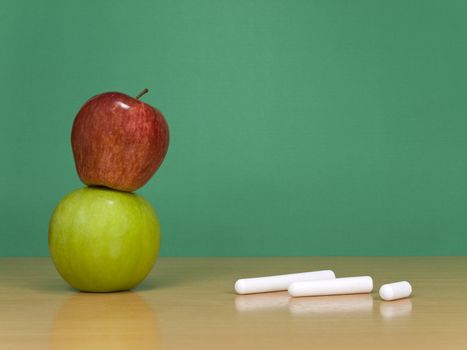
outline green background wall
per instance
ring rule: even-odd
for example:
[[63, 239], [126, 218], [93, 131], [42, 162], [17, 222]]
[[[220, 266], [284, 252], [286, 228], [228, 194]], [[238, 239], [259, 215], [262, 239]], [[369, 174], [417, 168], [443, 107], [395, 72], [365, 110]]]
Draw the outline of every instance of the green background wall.
[[47, 255], [47, 226], [51, 212], [61, 197], [81, 184], [75, 172], [69, 140], [72, 121], [78, 109], [92, 95], [112, 89], [134, 95], [147, 86], [151, 91], [143, 99], [163, 110], [171, 127], [172, 143], [164, 165], [146, 187], [139, 191], [157, 207], [164, 230], [162, 255], [467, 255], [467, 1], [307, 1], [236, 0], [171, 1], [34, 1], [2, 0], [0, 8], [0, 216], [0, 255]]

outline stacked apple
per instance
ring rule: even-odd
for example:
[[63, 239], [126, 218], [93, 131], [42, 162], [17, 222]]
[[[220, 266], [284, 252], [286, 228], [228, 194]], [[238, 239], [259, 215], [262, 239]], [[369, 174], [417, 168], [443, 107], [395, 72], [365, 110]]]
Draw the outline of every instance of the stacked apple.
[[92, 98], [85, 103], [76, 116], [72, 129], [71, 142], [77, 171], [80, 178], [87, 186], [69, 193], [60, 201], [51, 218], [49, 229], [49, 249], [55, 266], [60, 274], [70, 285], [79, 290], [93, 292], [111, 292], [131, 289], [141, 282], [151, 270], [158, 256], [160, 245], [160, 226], [156, 212], [142, 196], [132, 193], [147, 183], [160, 166], [167, 152], [169, 141], [169, 130], [165, 118], [159, 110], [138, 99], [147, 92], [146, 88], [135, 98], [116, 92], [103, 93]]

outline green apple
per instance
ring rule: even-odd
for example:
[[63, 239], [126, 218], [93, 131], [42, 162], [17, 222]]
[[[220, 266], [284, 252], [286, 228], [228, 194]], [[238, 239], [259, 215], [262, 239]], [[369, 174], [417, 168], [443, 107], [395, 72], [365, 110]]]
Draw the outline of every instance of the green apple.
[[73, 287], [82, 291], [97, 292], [107, 292], [127, 290], [133, 288], [145, 278], [155, 264], [160, 248], [160, 226], [156, 212], [145, 198], [135, 194], [98, 187], [87, 187], [71, 192], [60, 201], [52, 216], [49, 227], [49, 249], [55, 266], [62, 277]]

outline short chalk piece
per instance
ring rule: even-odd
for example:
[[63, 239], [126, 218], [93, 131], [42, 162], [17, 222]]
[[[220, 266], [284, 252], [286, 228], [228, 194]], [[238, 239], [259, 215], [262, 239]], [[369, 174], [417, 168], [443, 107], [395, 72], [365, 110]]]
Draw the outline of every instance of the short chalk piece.
[[390, 301], [405, 298], [410, 296], [412, 292], [412, 288], [409, 282], [405, 281], [401, 281], [399, 282], [391, 283], [382, 285], [379, 291], [379, 295], [383, 300]]
[[292, 297], [311, 296], [339, 295], [344, 294], [369, 293], [373, 290], [373, 279], [369, 276], [359, 276], [353, 277], [338, 278], [330, 280], [321, 280], [292, 283], [289, 287], [288, 292]]
[[287, 290], [292, 283], [300, 281], [321, 280], [334, 279], [335, 275], [333, 271], [329, 270], [322, 270], [320, 271], [316, 271], [281, 275], [241, 279], [237, 280], [234, 287], [236, 292], [240, 294], [262, 293], [267, 292], [282, 291]]

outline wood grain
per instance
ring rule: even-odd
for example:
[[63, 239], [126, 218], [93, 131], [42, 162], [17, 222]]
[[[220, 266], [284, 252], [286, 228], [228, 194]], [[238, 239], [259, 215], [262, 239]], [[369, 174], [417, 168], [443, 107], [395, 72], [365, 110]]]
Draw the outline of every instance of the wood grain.
[[[48, 258], [0, 258], [0, 349], [285, 349], [289, 348], [352, 349], [467, 349], [467, 257], [305, 257], [301, 258], [161, 258], [152, 273], [140, 287], [130, 292], [105, 294], [80, 293], [68, 287], [61, 279]], [[238, 296], [233, 293], [233, 284], [237, 278], [333, 268], [338, 277], [368, 274], [375, 278], [375, 293], [345, 296], [290, 298], [283, 292]], [[381, 301], [376, 292], [381, 284], [404, 279], [408, 280], [413, 284], [414, 294], [412, 298], [391, 302]]]

